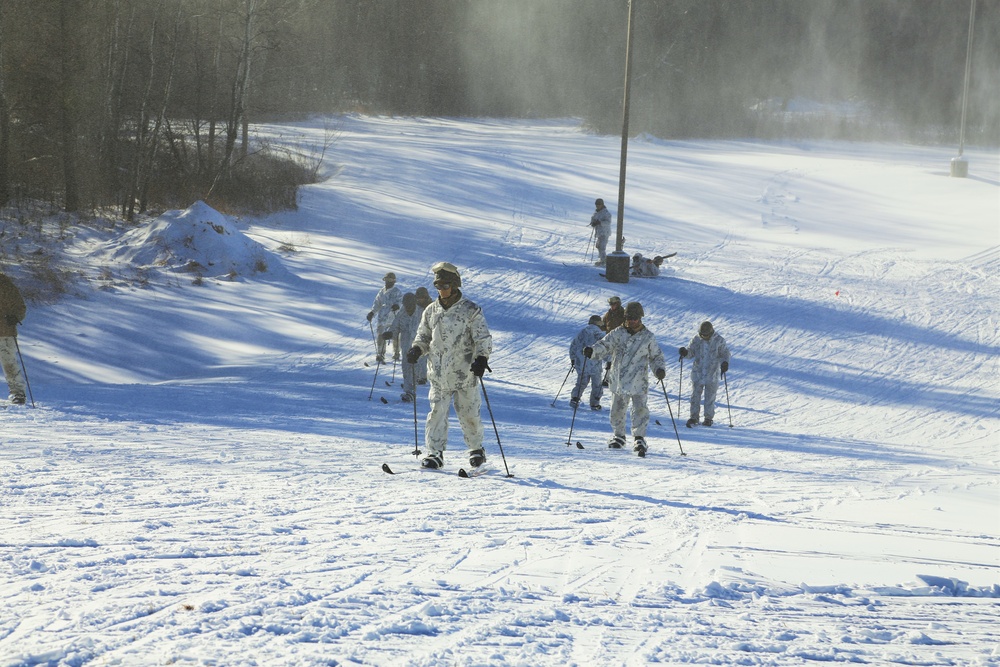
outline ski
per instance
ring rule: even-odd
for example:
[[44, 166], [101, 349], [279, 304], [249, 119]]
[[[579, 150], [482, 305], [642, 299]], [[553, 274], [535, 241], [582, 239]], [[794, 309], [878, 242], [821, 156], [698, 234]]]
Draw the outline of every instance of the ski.
[[419, 472], [423, 469], [408, 469], [404, 471], [393, 471], [387, 463], [383, 463], [381, 467], [384, 472], [391, 475], [405, 474]]
[[471, 478], [480, 476], [488, 472], [488, 469], [484, 466], [477, 466], [479, 467], [460, 468], [457, 475], [462, 478]]

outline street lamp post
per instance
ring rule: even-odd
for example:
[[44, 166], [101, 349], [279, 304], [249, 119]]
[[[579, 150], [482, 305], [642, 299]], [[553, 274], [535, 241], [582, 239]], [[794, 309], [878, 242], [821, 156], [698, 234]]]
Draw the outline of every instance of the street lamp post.
[[967, 102], [970, 78], [976, 0], [970, 0], [970, 7], [969, 28], [967, 46], [967, 54], [965, 70], [960, 125], [959, 155], [951, 160], [951, 176], [965, 178], [968, 174], [968, 162], [963, 155], [964, 151]]
[[628, 7], [628, 21], [626, 47], [626, 57], [623, 104], [623, 115], [620, 160], [620, 167], [617, 218], [617, 230], [615, 252], [607, 254], [606, 263], [606, 277], [609, 282], [622, 283], [629, 283], [629, 258], [623, 249], [624, 242], [623, 229], [627, 159], [628, 135], [630, 104], [630, 86], [632, 55], [632, 44], [635, 0], [629, 0]]

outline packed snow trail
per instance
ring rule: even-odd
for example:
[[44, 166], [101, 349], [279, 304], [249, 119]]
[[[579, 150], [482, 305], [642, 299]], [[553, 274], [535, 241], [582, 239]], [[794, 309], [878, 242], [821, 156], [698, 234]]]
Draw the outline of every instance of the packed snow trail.
[[[810, 661], [1000, 666], [993, 630], [1000, 619], [1000, 484], [997, 299], [1000, 166], [993, 155], [969, 151], [978, 179], [948, 179], [947, 152], [933, 148], [827, 143], [797, 145], [636, 140], [631, 147], [626, 250], [651, 255], [678, 250], [662, 277], [612, 286], [584, 261], [593, 197], [611, 199], [617, 183], [618, 140], [586, 134], [574, 122], [452, 120], [344, 117], [329, 181], [304, 189], [298, 210], [236, 225], [277, 257], [287, 272], [191, 283], [185, 274], [152, 270], [149, 285], [122, 283], [31, 309], [20, 337], [39, 408], [0, 411], [0, 665], [111, 663], [322, 664], [799, 664]], [[486, 384], [512, 478], [508, 478], [487, 424], [490, 475], [465, 481], [455, 473], [468, 462], [454, 427], [443, 473], [386, 476], [377, 466], [415, 466], [413, 406], [397, 401], [398, 387], [373, 387], [372, 342], [364, 316], [386, 270], [395, 271], [404, 290], [430, 285], [429, 266], [442, 259], [463, 269], [463, 290], [483, 307], [495, 341]], [[551, 406], [568, 367], [568, 341], [614, 295], [641, 302], [668, 361], [666, 386], [677, 420], [686, 419], [686, 396], [676, 401], [677, 349], [709, 318], [735, 353], [713, 428], [682, 429], [683, 458], [659, 386], [652, 394], [648, 457], [607, 450], [608, 412], [579, 411], [573, 434], [587, 449], [565, 446], [571, 415], [566, 392]], [[112, 270], [120, 241], [96, 226], [79, 230], [67, 252], [85, 276]], [[322, 136], [317, 123], [262, 128], [277, 144]], [[418, 388], [419, 422], [426, 412], [426, 387]]]

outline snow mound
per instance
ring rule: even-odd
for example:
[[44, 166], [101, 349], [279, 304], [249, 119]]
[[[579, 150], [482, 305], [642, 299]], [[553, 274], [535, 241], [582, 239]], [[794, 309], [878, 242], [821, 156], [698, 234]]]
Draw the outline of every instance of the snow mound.
[[192, 273], [204, 277], [227, 277], [231, 278], [283, 270], [280, 260], [261, 245], [244, 234], [224, 215], [203, 202], [199, 201], [184, 210], [167, 211], [147, 224], [124, 234], [112, 255], [113, 261], [129, 263], [137, 266]]

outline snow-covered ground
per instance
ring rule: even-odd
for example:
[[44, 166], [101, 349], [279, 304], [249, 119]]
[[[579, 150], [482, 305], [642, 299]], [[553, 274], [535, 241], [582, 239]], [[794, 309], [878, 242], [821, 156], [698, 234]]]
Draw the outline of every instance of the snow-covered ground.
[[[31, 304], [19, 339], [37, 407], [0, 410], [0, 665], [169, 664], [246, 665], [588, 665], [686, 664], [792, 665], [822, 662], [923, 665], [1000, 665], [1000, 384], [1000, 160], [995, 152], [969, 150], [970, 178], [949, 178], [949, 148], [847, 143], [630, 142], [625, 252], [677, 253], [661, 278], [609, 284], [587, 260], [592, 202], [602, 196], [616, 214], [619, 140], [585, 133], [576, 123], [344, 117], [321, 184], [303, 189], [299, 210], [252, 221], [230, 221], [200, 204], [119, 238], [96, 227], [79, 230], [66, 255], [94, 280], [53, 305]], [[386, 271], [394, 270], [404, 291], [431, 285], [430, 265], [444, 259], [461, 267], [465, 294], [483, 307], [495, 341], [485, 385], [497, 432], [484, 405], [490, 473], [468, 481], [455, 474], [464, 461], [456, 423], [444, 473], [417, 472], [412, 451], [426, 411], [426, 388], [421, 386], [416, 409], [399, 401], [399, 371], [376, 367], [366, 313]], [[579, 411], [569, 447], [568, 341], [614, 295], [641, 302], [669, 362], [666, 388], [653, 384], [649, 457], [607, 450], [608, 412]], [[714, 427], [686, 429], [677, 351], [707, 318], [727, 338], [734, 355]], [[324, 122], [262, 127], [269, 140], [306, 152], [324, 142]], [[409, 474], [386, 476], [382, 462]]]

